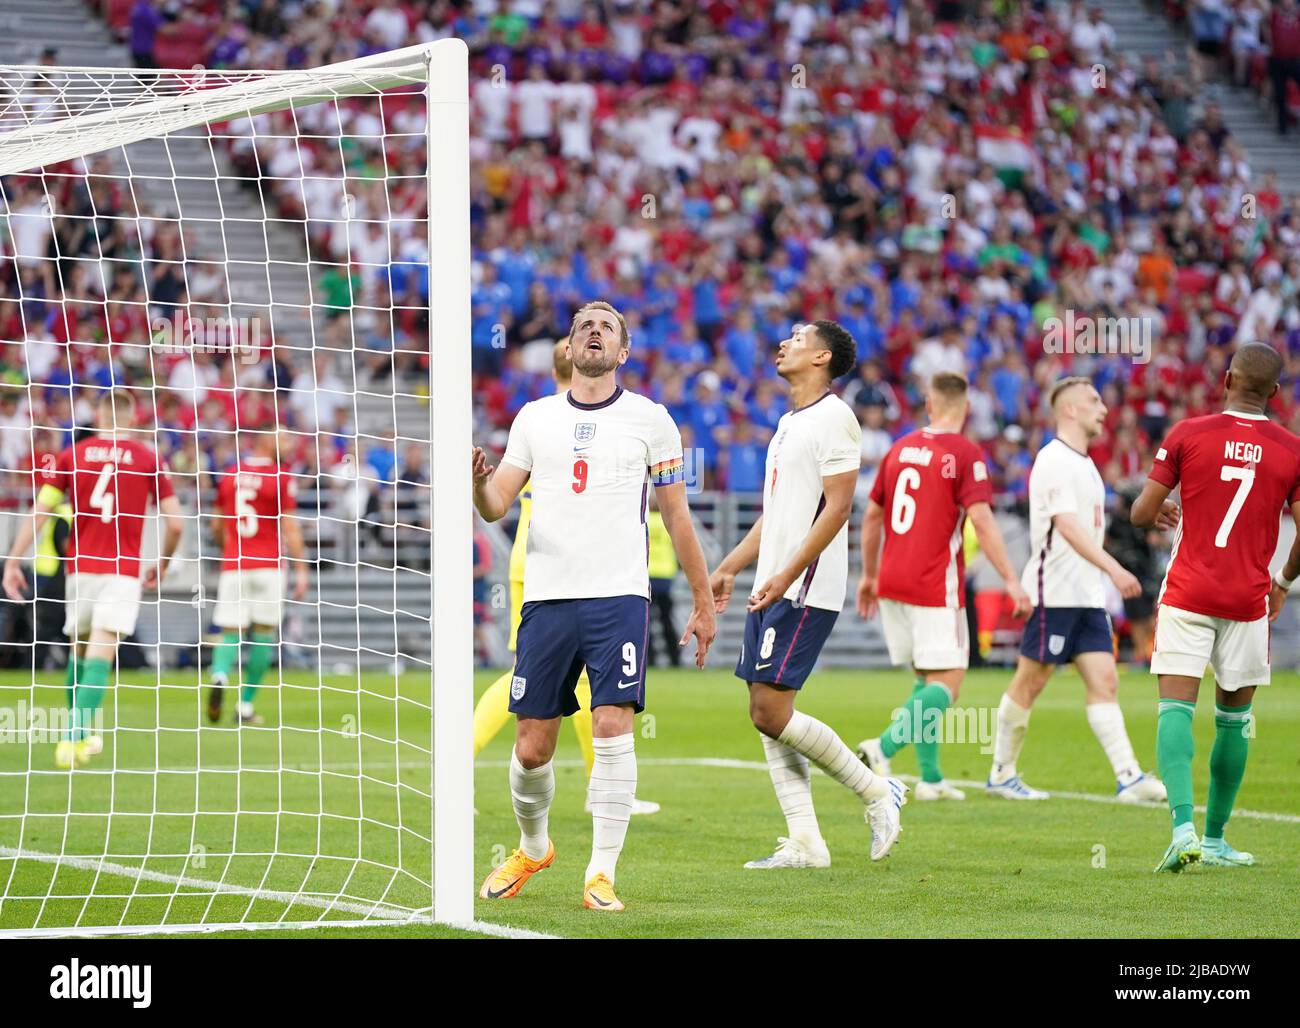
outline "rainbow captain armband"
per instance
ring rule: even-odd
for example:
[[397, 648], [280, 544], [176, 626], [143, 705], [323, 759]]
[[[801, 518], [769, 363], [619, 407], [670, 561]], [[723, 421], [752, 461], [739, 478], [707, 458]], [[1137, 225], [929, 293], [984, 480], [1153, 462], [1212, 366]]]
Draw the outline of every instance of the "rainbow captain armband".
[[52, 485], [48, 484], [43, 484], [37, 496], [37, 504], [42, 506], [47, 509], [52, 510], [62, 502], [63, 498], [63, 491]]
[[651, 482], [656, 487], [674, 484], [685, 480], [684, 458], [678, 455], [657, 463], [651, 466]]

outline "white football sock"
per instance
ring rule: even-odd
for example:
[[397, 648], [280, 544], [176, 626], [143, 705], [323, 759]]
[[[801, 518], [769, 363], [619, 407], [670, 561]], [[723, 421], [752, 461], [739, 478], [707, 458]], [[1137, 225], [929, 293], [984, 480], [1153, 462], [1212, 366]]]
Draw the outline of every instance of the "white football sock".
[[856, 793], [865, 803], [888, 795], [887, 779], [874, 775], [867, 767], [843, 742], [829, 726], [796, 710], [779, 736], [780, 742], [804, 755], [829, 775]]
[[1004, 694], [999, 705], [995, 736], [993, 765], [990, 775], [990, 781], [995, 784], [1007, 781], [1016, 775], [1015, 765], [1023, 745], [1031, 711], [1017, 704], [1008, 694]]
[[1127, 786], [1137, 779], [1142, 773], [1137, 761], [1126, 729], [1122, 711], [1118, 702], [1086, 704], [1086, 715], [1090, 725], [1111, 764], [1120, 786]]
[[813, 804], [809, 761], [804, 755], [781, 742], [760, 733], [770, 776], [779, 804], [787, 822], [788, 835], [793, 840], [819, 847], [824, 845]]
[[509, 772], [512, 805], [521, 833], [519, 847], [531, 860], [542, 860], [548, 849], [548, 813], [554, 794], [554, 774], [552, 761], [533, 769], [524, 768], [512, 750]]
[[587, 868], [585, 882], [601, 872], [614, 882], [616, 863], [624, 843], [637, 786], [637, 766], [634, 748], [634, 735], [630, 732], [621, 736], [593, 739], [594, 762], [589, 785], [589, 797], [593, 822], [593, 843], [591, 859]]

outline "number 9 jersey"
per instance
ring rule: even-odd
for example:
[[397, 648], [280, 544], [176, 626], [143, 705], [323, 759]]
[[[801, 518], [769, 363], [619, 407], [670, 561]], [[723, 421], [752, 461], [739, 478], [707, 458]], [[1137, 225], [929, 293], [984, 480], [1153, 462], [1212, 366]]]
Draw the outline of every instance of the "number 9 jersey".
[[979, 447], [960, 434], [923, 428], [898, 439], [881, 464], [869, 498], [883, 508], [883, 543], [877, 596], [916, 606], [956, 608], [964, 607], [964, 573], [963, 532], [966, 510], [975, 503], [992, 501], [991, 482]]
[[1156, 455], [1149, 478], [1171, 489], [1180, 486], [1182, 511], [1159, 601], [1162, 606], [1235, 621], [1254, 621], [1267, 615], [1269, 564], [1275, 554], [1283, 505], [1300, 501], [1300, 439], [1261, 415], [1228, 412], [1185, 420], [1171, 430]]

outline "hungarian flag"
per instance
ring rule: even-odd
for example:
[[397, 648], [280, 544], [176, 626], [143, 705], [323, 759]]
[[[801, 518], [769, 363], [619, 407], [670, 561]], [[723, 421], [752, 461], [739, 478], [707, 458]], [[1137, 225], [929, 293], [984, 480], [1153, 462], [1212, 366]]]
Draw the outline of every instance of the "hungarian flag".
[[1026, 179], [1033, 181], [1039, 178], [1041, 166], [1040, 159], [1022, 131], [1016, 126], [976, 125], [975, 130], [977, 141], [977, 155], [980, 160], [993, 166], [1000, 177], [1009, 184], [1017, 184]]

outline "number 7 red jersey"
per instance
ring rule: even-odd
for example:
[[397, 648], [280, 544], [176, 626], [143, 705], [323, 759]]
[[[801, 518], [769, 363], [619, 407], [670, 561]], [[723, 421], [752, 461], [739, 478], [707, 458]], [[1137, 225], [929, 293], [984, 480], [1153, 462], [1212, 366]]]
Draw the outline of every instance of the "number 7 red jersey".
[[1149, 478], [1169, 488], [1181, 487], [1181, 517], [1159, 599], [1161, 604], [1196, 613], [1238, 621], [1254, 621], [1267, 614], [1269, 564], [1276, 551], [1281, 511], [1286, 503], [1300, 501], [1300, 439], [1261, 415], [1226, 412], [1182, 421], [1171, 430], [1156, 455]]
[[992, 501], [991, 483], [979, 447], [957, 432], [937, 432], [927, 428], [909, 433], [896, 441], [881, 464], [869, 497], [884, 509], [883, 533], [884, 537], [878, 585], [878, 596], [918, 606], [964, 608], [964, 560], [962, 536], [966, 510], [975, 503]]
[[45, 475], [45, 483], [61, 490], [76, 513], [68, 546], [69, 573], [105, 574], [138, 577], [143, 524], [151, 500], [157, 503], [173, 495], [173, 489], [155, 450], [133, 439], [89, 437], [61, 451], [53, 471]]
[[282, 514], [293, 514], [297, 507], [295, 482], [287, 470], [269, 459], [252, 457], [244, 460], [220, 475], [217, 498], [217, 512], [223, 527], [223, 571], [279, 567], [281, 558], [280, 518]]

